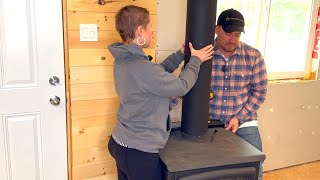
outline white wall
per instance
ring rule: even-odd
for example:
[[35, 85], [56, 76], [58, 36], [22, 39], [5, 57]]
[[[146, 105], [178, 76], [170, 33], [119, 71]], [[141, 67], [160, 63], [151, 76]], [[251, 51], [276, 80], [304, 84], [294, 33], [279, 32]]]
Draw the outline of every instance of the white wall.
[[[303, 81], [291, 83], [270, 83], [268, 86], [268, 94], [265, 102], [258, 113], [259, 117], [259, 127], [263, 143], [263, 150], [267, 157], [264, 163], [264, 170], [266, 171], [281, 168], [313, 161], [320, 160], [320, 81]], [[158, 0], [157, 15], [157, 39], [156, 58], [157, 62], [161, 61], [169, 54], [180, 48], [185, 38], [186, 0]], [[171, 112], [174, 121], [181, 121], [181, 104]]]

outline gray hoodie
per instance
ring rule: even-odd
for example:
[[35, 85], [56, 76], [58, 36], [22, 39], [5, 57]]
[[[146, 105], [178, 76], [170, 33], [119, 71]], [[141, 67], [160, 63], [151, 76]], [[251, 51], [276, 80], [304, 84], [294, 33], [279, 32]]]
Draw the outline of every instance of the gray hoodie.
[[202, 61], [198, 57], [192, 56], [189, 62], [178, 77], [171, 74], [179, 65], [183, 59], [183, 54], [180, 52], [174, 53], [160, 64], [150, 62], [140, 46], [133, 44], [114, 43], [107, 47], [115, 58], [114, 69], [114, 77], [116, 90], [120, 99], [120, 103], [117, 115], [117, 124], [111, 135], [120, 143], [124, 144], [129, 147], [145, 152], [152, 153], [158, 153], [165, 145], [168, 139], [171, 128], [171, 124], [169, 114], [169, 97], [174, 96], [184, 96], [192, 87], [196, 82]]

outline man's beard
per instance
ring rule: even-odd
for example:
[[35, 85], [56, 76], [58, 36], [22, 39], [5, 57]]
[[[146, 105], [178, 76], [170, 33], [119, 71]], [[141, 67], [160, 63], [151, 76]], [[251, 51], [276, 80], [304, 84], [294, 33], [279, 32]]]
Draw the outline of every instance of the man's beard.
[[232, 52], [236, 49], [236, 45], [225, 45], [224, 47], [223, 45], [223, 50], [227, 52]]

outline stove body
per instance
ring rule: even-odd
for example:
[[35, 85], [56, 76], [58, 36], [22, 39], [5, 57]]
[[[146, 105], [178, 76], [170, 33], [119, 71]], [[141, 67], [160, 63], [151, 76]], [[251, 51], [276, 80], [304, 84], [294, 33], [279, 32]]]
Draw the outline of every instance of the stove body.
[[165, 148], [160, 151], [160, 157], [162, 160], [164, 167], [164, 176], [166, 180], [205, 180], [224, 179], [224, 180], [236, 178], [237, 180], [244, 179], [257, 180], [260, 166], [260, 162], [264, 162], [265, 155], [254, 147], [230, 131], [225, 131], [224, 128], [209, 128], [207, 132], [202, 139], [202, 141], [191, 141], [182, 137], [180, 130], [172, 131], [167, 144]]

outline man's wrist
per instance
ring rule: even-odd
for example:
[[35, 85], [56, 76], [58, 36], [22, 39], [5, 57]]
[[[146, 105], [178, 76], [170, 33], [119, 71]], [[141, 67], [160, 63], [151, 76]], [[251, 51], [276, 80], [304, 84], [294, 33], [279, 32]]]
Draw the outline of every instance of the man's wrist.
[[238, 114], [235, 116], [234, 115], [235, 119], [236, 117], [239, 123], [239, 125], [240, 125], [244, 123], [244, 117]]

